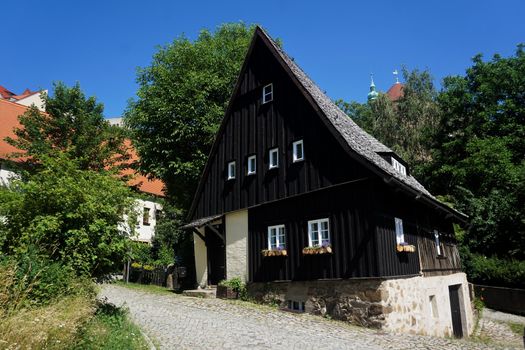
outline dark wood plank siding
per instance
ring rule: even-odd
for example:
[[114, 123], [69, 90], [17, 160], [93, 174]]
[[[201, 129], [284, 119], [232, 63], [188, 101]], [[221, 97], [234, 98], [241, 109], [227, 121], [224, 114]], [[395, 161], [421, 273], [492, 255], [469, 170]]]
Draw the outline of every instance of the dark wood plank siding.
[[[452, 222], [440, 211], [435, 210], [396, 190], [378, 180], [374, 193], [373, 210], [375, 214], [376, 228], [379, 256], [378, 261], [379, 273], [383, 276], [388, 276], [412, 274], [421, 272], [425, 275], [440, 275], [454, 273], [460, 270], [461, 266], [459, 255], [454, 238]], [[405, 242], [416, 246], [416, 253], [398, 254], [395, 250], [396, 243], [395, 236], [395, 217], [403, 220]], [[435, 247], [433, 229], [439, 230], [444, 253], [444, 257], [438, 257]]]
[[[249, 275], [250, 281], [258, 282], [280, 280], [307, 280], [378, 276], [373, 228], [370, 221], [369, 198], [367, 194], [370, 189], [369, 182], [366, 180], [338, 186], [249, 209]], [[308, 246], [308, 221], [323, 218], [329, 218], [330, 233], [333, 254], [306, 256], [302, 255], [302, 249]], [[281, 224], [285, 224], [288, 257], [263, 257], [260, 250], [267, 249], [267, 227]]]
[[[193, 219], [204, 217], [249, 207], [278, 199], [288, 197], [370, 175], [369, 171], [365, 169], [349, 156], [325, 126], [316, 113], [301, 94], [282, 68], [273, 58], [266, 47], [256, 43], [244, 74], [239, 93], [235, 98], [222, 135], [219, 135], [217, 151], [211, 159], [210, 167], [194, 214]], [[304, 140], [305, 161], [293, 163], [292, 156], [292, 143], [300, 139]], [[279, 169], [268, 170], [268, 155], [270, 148], [279, 147]], [[273, 101], [262, 105], [262, 87], [270, 82], [273, 83], [274, 94]], [[257, 171], [255, 175], [247, 176], [247, 157], [254, 154], [257, 156]], [[227, 181], [226, 163], [236, 160], [236, 180]]]

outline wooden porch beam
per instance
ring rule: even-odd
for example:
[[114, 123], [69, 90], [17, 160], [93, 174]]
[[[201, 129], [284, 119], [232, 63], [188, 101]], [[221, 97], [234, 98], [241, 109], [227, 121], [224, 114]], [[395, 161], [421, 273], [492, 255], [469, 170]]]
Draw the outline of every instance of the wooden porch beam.
[[217, 234], [219, 238], [223, 241], [224, 244], [225, 242], [225, 238], [223, 234], [222, 234], [215, 228], [211, 225], [206, 225], [207, 229], [208, 228], [216, 234]]
[[199, 232], [196, 228], [192, 228], [193, 233], [194, 233], [201, 238], [204, 242], [206, 245], [206, 240], [204, 236], [202, 235], [200, 231]]

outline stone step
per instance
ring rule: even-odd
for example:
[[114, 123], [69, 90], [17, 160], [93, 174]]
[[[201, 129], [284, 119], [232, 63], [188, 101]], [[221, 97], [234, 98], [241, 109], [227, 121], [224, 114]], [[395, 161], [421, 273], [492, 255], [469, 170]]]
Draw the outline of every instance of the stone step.
[[186, 290], [182, 292], [182, 295], [191, 297], [206, 298], [215, 298], [216, 296], [216, 291], [215, 287], [210, 289], [202, 289]]

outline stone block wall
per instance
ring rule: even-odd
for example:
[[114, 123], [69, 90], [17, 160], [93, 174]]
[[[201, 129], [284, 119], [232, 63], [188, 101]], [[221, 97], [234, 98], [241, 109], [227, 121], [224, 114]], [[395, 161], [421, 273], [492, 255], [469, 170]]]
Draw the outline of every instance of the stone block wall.
[[[305, 303], [305, 311], [314, 314], [324, 316], [328, 315], [334, 319], [345, 321], [358, 325], [386, 330], [390, 332], [446, 336], [452, 335], [452, 328], [448, 290], [449, 285], [462, 284], [462, 292], [463, 332], [466, 336], [472, 332], [474, 323], [465, 273], [459, 273], [446, 276], [424, 277], [420, 276], [408, 278], [384, 279], [375, 278], [365, 279], [329, 280], [258, 283], [248, 284], [248, 293], [257, 300], [267, 303], [278, 303], [282, 308], [286, 308], [289, 300]], [[430, 295], [435, 297], [437, 309], [431, 312]]]

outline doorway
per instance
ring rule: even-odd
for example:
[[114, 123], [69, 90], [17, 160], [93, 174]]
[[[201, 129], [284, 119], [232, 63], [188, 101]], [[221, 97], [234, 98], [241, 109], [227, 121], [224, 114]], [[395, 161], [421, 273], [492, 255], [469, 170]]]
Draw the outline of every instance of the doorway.
[[226, 260], [224, 236], [224, 225], [220, 224], [205, 228], [205, 233], [207, 250], [208, 264], [208, 285], [217, 285], [218, 283], [226, 278]]
[[449, 286], [449, 294], [451, 313], [452, 323], [453, 329], [453, 333], [456, 338], [462, 338], [463, 336], [462, 314], [461, 305], [462, 297], [461, 288], [461, 284], [453, 285]]

